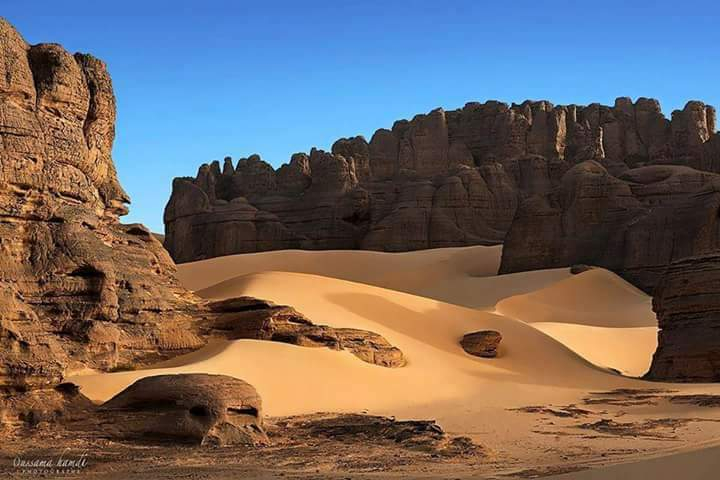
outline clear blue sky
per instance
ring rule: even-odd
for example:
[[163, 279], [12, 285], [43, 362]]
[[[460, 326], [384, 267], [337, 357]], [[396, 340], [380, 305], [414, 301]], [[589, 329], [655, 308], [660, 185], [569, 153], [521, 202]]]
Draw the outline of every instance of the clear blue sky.
[[458, 108], [468, 101], [546, 99], [556, 103], [610, 103], [618, 96], [652, 96], [660, 99], [667, 114], [693, 98], [720, 106], [720, 7], [717, 0], [651, 1], [479, 1], [328, 0], [324, 1], [153, 1], [3, 0], [0, 14], [13, 23], [30, 43], [61, 42], [68, 50], [89, 52], [108, 62], [118, 100], [118, 122], [114, 156], [122, 183], [133, 200], [127, 221], [140, 221], [162, 232], [162, 214], [174, 176], [195, 175], [198, 164], [229, 155], [236, 159], [256, 152], [275, 166], [287, 161], [291, 153], [315, 146], [326, 149], [339, 137], [363, 134], [368, 138], [374, 130], [436, 107]]

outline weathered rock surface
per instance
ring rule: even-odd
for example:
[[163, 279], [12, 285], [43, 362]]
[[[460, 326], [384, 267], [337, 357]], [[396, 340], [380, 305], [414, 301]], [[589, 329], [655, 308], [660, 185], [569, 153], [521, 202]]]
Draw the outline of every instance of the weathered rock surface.
[[460, 343], [464, 350], [468, 353], [475, 356], [487, 358], [493, 358], [497, 356], [497, 349], [502, 339], [502, 335], [498, 332], [493, 330], [483, 330], [464, 335]]
[[0, 18], [0, 244], [0, 387], [26, 389], [58, 382], [66, 370], [83, 366], [106, 369], [130, 362], [142, 363], [193, 349], [205, 343], [189, 329], [194, 300], [175, 280], [173, 262], [156, 239], [142, 225], [120, 225], [118, 217], [127, 213], [128, 198], [119, 184], [111, 156], [115, 119], [115, 103], [111, 81], [104, 63], [86, 54], [70, 54], [56, 44], [28, 45], [12, 26]]
[[[207, 323], [223, 316], [177, 283], [174, 262], [152, 233], [140, 224], [119, 224], [119, 217], [127, 213], [128, 197], [119, 184], [111, 156], [115, 124], [115, 100], [110, 78], [103, 62], [85, 54], [70, 54], [57, 44], [28, 45], [12, 26], [0, 18], [0, 236], [0, 417], [9, 411], [15, 419], [22, 415], [30, 421], [10, 422], [7, 428], [14, 429], [46, 416], [33, 405], [64, 401], [54, 388], [68, 372], [88, 367], [104, 371], [139, 367], [202, 347], [207, 342]], [[335, 342], [378, 364], [392, 364], [403, 355], [372, 334], [342, 335], [328, 331], [327, 337], [337, 336]], [[238, 168], [249, 175], [237, 177], [232, 189], [274, 188], [274, 172], [268, 173], [258, 159], [249, 159]], [[256, 308], [256, 317], [276, 315], [278, 307]], [[327, 160], [315, 154], [317, 172]], [[326, 164], [328, 175], [333, 175], [334, 162]], [[207, 183], [216, 176], [206, 175]]]
[[445, 457], [454, 456], [483, 456], [484, 449], [467, 437], [451, 437], [433, 420], [396, 420], [392, 418], [370, 415], [348, 414], [317, 414], [309, 416], [287, 417], [275, 421], [276, 426], [286, 430], [297, 431], [302, 437], [329, 439], [344, 443], [356, 442], [359, 437], [378, 446], [394, 446]]
[[[710, 172], [720, 172], [720, 139], [715, 132], [715, 109], [698, 102], [689, 102], [683, 110], [674, 112], [670, 121], [663, 116], [656, 100], [618, 98], [613, 106], [555, 106], [545, 101], [508, 105], [499, 102], [471, 103], [458, 110], [447, 112], [440, 109], [395, 123], [391, 130], [379, 129], [368, 142], [361, 136], [337, 140], [330, 153], [313, 149], [309, 155], [299, 153], [276, 171], [256, 155], [240, 160], [235, 167], [228, 156], [221, 170], [219, 161], [201, 166], [196, 178], [175, 178], [172, 196], [165, 210], [166, 246], [177, 263], [229, 254], [289, 248], [318, 249], [362, 249], [398, 251], [502, 242], [515, 215], [518, 204], [553, 192], [570, 169], [586, 161], [595, 161], [612, 179], [644, 166], [674, 164]], [[646, 196], [661, 199], [664, 192], [656, 191]], [[615, 190], [613, 198], [624, 194]]]
[[269, 441], [263, 428], [262, 401], [254, 387], [239, 379], [223, 375], [193, 374], [147, 376], [137, 381], [102, 405], [99, 411], [106, 428], [104, 433], [114, 438], [137, 440], [150, 440], [180, 442], [205, 445], [264, 444]]
[[646, 378], [658, 380], [689, 382], [720, 382], [720, 254], [716, 253], [710, 255], [691, 257], [672, 263], [656, 289], [653, 304], [659, 323], [658, 347]]
[[536, 269], [563, 267], [579, 264], [595, 265], [611, 269], [650, 294], [670, 263], [681, 258], [715, 251], [719, 248], [720, 175], [673, 165], [656, 165], [627, 170], [617, 178], [597, 161], [587, 161], [573, 167], [563, 176], [559, 185], [547, 194], [530, 197], [522, 202], [505, 240], [500, 273], [507, 273]]
[[337, 350], [347, 350], [365, 362], [387, 367], [401, 367], [407, 362], [399, 348], [392, 346], [383, 336], [364, 330], [316, 325], [291, 307], [275, 305], [269, 302], [249, 297], [240, 297], [209, 304], [209, 309], [220, 314], [216, 318], [207, 322], [207, 335], [217, 335], [229, 339], [253, 339], [275, 341], [308, 347], [325, 347]]

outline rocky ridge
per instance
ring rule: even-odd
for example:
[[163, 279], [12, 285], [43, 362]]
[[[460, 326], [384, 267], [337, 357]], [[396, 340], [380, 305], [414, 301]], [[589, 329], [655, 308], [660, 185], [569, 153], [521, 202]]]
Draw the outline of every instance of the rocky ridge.
[[461, 109], [447, 112], [440, 109], [395, 123], [391, 129], [379, 129], [368, 142], [362, 137], [339, 139], [329, 152], [313, 149], [310, 154], [298, 153], [276, 171], [256, 154], [234, 163], [230, 157], [201, 166], [196, 177], [175, 178], [171, 197], [165, 210], [166, 246], [177, 263], [230, 254], [289, 248], [316, 249], [362, 249], [400, 251], [439, 247], [502, 243], [519, 206], [528, 199], [546, 195], [561, 184], [563, 176], [576, 165], [590, 160], [599, 163], [613, 178], [647, 165], [680, 165], [703, 171], [720, 171], [720, 140], [715, 132], [716, 110], [699, 102], [690, 102], [670, 119], [664, 118], [657, 100], [618, 98], [613, 106], [554, 106], [545, 100], [509, 105], [495, 101], [468, 104]]

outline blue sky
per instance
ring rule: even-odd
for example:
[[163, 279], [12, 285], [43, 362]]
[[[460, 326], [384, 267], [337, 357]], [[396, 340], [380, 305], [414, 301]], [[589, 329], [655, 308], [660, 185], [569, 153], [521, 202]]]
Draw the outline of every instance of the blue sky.
[[140, 221], [162, 232], [162, 214], [174, 176], [194, 175], [199, 164], [229, 155], [236, 159], [256, 152], [276, 167], [288, 160], [291, 153], [317, 147], [328, 149], [338, 137], [362, 134], [369, 138], [374, 130], [439, 106], [452, 110], [469, 101], [547, 99], [555, 103], [610, 103], [618, 96], [648, 96], [660, 99], [667, 114], [694, 98], [720, 107], [720, 7], [716, 1], [479, 1], [353, 1], [152, 1], [3, 0], [0, 14], [16, 26], [30, 43], [58, 42], [69, 50], [93, 53], [108, 63], [118, 100], [118, 121], [114, 157], [122, 183], [132, 198], [131, 213], [124, 221]]

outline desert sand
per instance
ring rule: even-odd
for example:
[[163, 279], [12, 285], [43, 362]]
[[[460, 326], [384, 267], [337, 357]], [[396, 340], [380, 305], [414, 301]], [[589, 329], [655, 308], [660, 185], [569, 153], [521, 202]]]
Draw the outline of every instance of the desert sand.
[[[312, 252], [284, 251], [219, 258], [178, 266], [182, 281], [203, 297], [217, 299], [249, 295], [293, 306], [316, 323], [369, 330], [380, 334], [402, 350], [409, 362], [404, 368], [388, 369], [365, 363], [346, 352], [251, 340], [219, 342], [150, 369], [115, 373], [79, 375], [68, 379], [81, 386], [83, 393], [98, 402], [108, 399], [140, 377], [164, 373], [201, 372], [232, 375], [251, 383], [262, 394], [266, 416], [279, 416], [328, 412], [362, 412], [408, 419], [436, 419], [448, 433], [468, 436], [491, 452], [486, 464], [473, 474], [548, 474], [635, 460], [712, 443], [720, 431], [716, 409], [695, 405], [690, 394], [720, 394], [720, 386], [649, 383], [637, 378], [646, 371], [656, 344], [656, 330], [649, 297], [607, 270], [595, 269], [573, 276], [565, 269], [496, 276], [500, 247], [469, 247], [395, 254], [355, 251]], [[465, 354], [458, 342], [463, 334], [482, 329], [499, 330], [503, 336], [497, 359], [481, 359]], [[607, 476], [577, 478], [616, 478], [609, 468]], [[688, 401], [675, 401], [672, 396], [681, 396]]]

